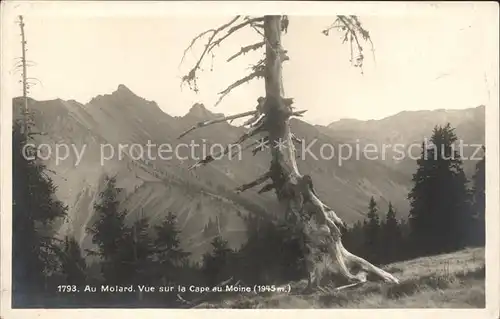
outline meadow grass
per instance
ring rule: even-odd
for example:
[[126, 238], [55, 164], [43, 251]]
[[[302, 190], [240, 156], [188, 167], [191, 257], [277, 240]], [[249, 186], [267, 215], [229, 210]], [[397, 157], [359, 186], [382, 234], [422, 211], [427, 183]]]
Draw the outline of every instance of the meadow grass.
[[287, 294], [243, 295], [237, 296], [232, 299], [203, 305], [203, 307], [244, 308], [286, 308], [290, 309], [317, 308], [485, 308], [485, 253], [484, 248], [470, 248], [455, 253], [426, 257], [390, 264], [383, 268], [396, 276], [400, 280], [400, 284], [388, 284], [380, 282], [369, 282], [360, 286], [347, 289], [332, 293], [321, 293], [301, 294], [300, 292], [305, 285], [305, 281], [293, 283], [291, 293]]

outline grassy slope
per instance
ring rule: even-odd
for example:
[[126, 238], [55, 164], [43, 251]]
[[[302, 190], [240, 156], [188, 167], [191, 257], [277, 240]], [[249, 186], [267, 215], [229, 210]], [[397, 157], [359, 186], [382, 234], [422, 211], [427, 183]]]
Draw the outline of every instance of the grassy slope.
[[[375, 282], [329, 294], [317, 293], [302, 295], [298, 293], [306, 282], [292, 284], [292, 290], [291, 294], [243, 295], [216, 304], [212, 303], [202, 307], [255, 308], [485, 308], [485, 288], [484, 284], [485, 270], [484, 248], [472, 248], [454, 253], [416, 259], [387, 265], [385, 269], [391, 272], [400, 279], [401, 283], [397, 285], [391, 285]], [[297, 293], [292, 292], [295, 288]]]

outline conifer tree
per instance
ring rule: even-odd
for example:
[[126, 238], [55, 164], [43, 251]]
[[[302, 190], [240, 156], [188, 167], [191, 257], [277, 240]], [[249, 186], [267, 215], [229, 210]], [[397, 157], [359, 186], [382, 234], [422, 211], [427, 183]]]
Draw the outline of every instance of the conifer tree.
[[92, 226], [88, 228], [88, 232], [91, 234], [93, 243], [98, 246], [96, 254], [101, 258], [101, 272], [107, 284], [122, 284], [124, 280], [129, 280], [127, 269], [123, 262], [123, 250], [130, 247], [127, 242], [127, 229], [125, 225], [125, 221], [126, 211], [119, 211], [119, 202], [117, 198], [120, 190], [116, 188], [116, 177], [105, 177], [105, 188], [99, 195], [99, 199], [94, 205], [96, 219]]
[[366, 257], [365, 240], [365, 236], [364, 231], [365, 233], [364, 225], [361, 221], [357, 221], [353, 226], [348, 229], [343, 236], [345, 243], [346, 248], [347, 248], [354, 253], [362, 257]]
[[221, 282], [228, 279], [233, 276], [231, 267], [236, 253], [228, 246], [228, 242], [220, 236], [215, 236], [211, 243], [213, 249], [211, 253], [206, 253], [203, 258], [203, 264], [202, 273], [203, 271], [207, 285], [216, 285]]
[[238, 268], [240, 277], [247, 283], [251, 283], [258, 284], [264, 282], [268, 283], [302, 279], [305, 274], [304, 253], [302, 243], [301, 232], [293, 229], [288, 224], [275, 221], [259, 216], [249, 216], [245, 218], [247, 225], [247, 241], [238, 252], [239, 262]]
[[[471, 235], [473, 243], [477, 245], [485, 245], [485, 234], [486, 236], [485, 228], [486, 224], [485, 217], [485, 153], [482, 158], [476, 165], [476, 169], [475, 173], [473, 177], [473, 207], [474, 221], [471, 226], [472, 230]], [[483, 147], [483, 153], [485, 150], [484, 145]]]
[[65, 279], [65, 283], [69, 285], [81, 285], [85, 283], [87, 278], [86, 271], [86, 262], [83, 255], [79, 244], [75, 238], [71, 236], [64, 237], [61, 260], [61, 270], [63, 275]]
[[12, 239], [12, 271], [13, 303], [22, 302], [27, 303], [36, 302], [37, 297], [44, 295], [44, 291], [47, 284], [47, 279], [58, 267], [58, 250], [54, 235], [53, 223], [66, 216], [67, 207], [55, 198], [56, 187], [48, 174], [45, 166], [37, 159], [32, 148], [27, 144], [33, 142], [28, 134], [22, 133], [23, 123], [14, 121], [12, 135], [12, 180], [13, 184]]
[[124, 272], [131, 282], [138, 285], [150, 284], [155, 281], [154, 274], [152, 273], [153, 265], [154, 244], [153, 239], [150, 233], [149, 218], [145, 217], [141, 215], [131, 226], [125, 228], [125, 239], [126, 245], [120, 249], [119, 258], [126, 269]]
[[384, 223], [382, 225], [382, 253], [384, 258], [384, 262], [387, 263], [393, 262], [399, 258], [398, 256], [402, 241], [402, 236], [400, 226], [396, 217], [396, 213], [391, 202], [389, 206]]
[[372, 196], [369, 203], [369, 210], [367, 216], [367, 220], [365, 228], [365, 236], [366, 246], [365, 246], [367, 257], [371, 259], [375, 263], [380, 263], [380, 253], [379, 249], [380, 245], [380, 219], [378, 214], [378, 210], [376, 202]]
[[153, 260], [158, 264], [155, 267], [155, 273], [158, 279], [164, 284], [175, 282], [179, 275], [181, 267], [188, 264], [187, 263], [190, 253], [183, 250], [180, 245], [180, 232], [178, 229], [177, 219], [176, 215], [171, 212], [169, 212], [161, 224], [154, 227], [155, 229], [155, 235], [154, 244], [155, 248]]
[[458, 139], [449, 122], [445, 127], [435, 126], [430, 140], [432, 144], [428, 148], [424, 142], [422, 148], [421, 158], [417, 160], [418, 170], [413, 176], [414, 186], [408, 196], [411, 205], [410, 214], [411, 240], [416, 253], [421, 254], [432, 254], [453, 251], [464, 247], [467, 241], [467, 225], [471, 220], [469, 200], [469, 192], [467, 188], [467, 180], [462, 167], [462, 160], [459, 153], [455, 149], [454, 144]]

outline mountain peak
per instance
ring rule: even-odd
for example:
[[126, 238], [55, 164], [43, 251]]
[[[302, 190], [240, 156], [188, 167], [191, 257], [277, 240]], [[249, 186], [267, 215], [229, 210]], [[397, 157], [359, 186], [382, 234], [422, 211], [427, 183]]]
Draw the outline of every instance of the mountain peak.
[[87, 104], [91, 105], [92, 104], [98, 104], [107, 105], [111, 103], [121, 103], [126, 102], [130, 104], [135, 104], [144, 102], [149, 103], [150, 102], [136, 94], [125, 85], [120, 83], [117, 88], [113, 92], [104, 94], [100, 94], [91, 99]]
[[133, 94], [135, 95], [128, 87], [123, 84], [119, 84], [115, 92], [118, 93], [122, 93]]
[[206, 120], [218, 118], [225, 116], [221, 113], [213, 113], [206, 108], [203, 103], [200, 103], [196, 102], [190, 109], [186, 116], [191, 116], [202, 119]]

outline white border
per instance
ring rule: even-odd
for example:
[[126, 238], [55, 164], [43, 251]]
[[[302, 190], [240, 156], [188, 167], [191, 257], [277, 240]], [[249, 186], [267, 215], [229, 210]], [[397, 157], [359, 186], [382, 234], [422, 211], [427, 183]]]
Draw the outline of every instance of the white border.
[[[331, 2], [221, 1], [182, 2], [178, 1], [159, 2], [149, 1], [136, 2], [94, 1], [2, 1], [1, 6], [1, 71], [1, 111], [0, 115], [1, 143], [1, 167], [6, 169], [1, 171], [1, 220], [1, 318], [26, 318], [30, 317], [45, 318], [107, 318], [114, 315], [120, 318], [146, 318], [162, 316], [206, 316], [208, 311], [213, 315], [229, 318], [235, 315], [245, 318], [284, 316], [288, 319], [312, 316], [316, 318], [364, 318], [441, 318], [448, 316], [455, 318], [498, 318], [500, 314], [499, 307], [499, 227], [500, 223], [499, 188], [499, 102], [498, 73], [490, 84], [491, 99], [486, 108], [486, 141], [488, 157], [486, 165], [487, 172], [486, 181], [487, 198], [486, 203], [487, 238], [486, 253], [486, 309], [465, 310], [453, 309], [358, 309], [354, 310], [336, 309], [294, 310], [228, 310], [224, 309], [204, 310], [134, 309], [105, 309], [23, 310], [11, 309], [10, 287], [11, 283], [11, 202], [12, 194], [11, 157], [12, 97], [19, 94], [12, 86], [14, 82], [6, 71], [12, 58], [11, 52], [7, 49], [12, 40], [17, 41], [17, 26], [13, 22], [18, 15], [69, 16], [129, 16], [202, 15], [231, 15], [244, 13], [250, 15], [263, 14], [314, 15], [354, 14], [361, 15], [390, 15], [413, 14], [433, 15], [441, 8], [446, 7], [447, 14], [461, 14], [465, 17], [472, 11], [480, 11], [484, 14], [490, 14], [496, 18], [496, 25], [491, 26], [497, 33], [494, 44], [498, 53], [498, 2]], [[500, 62], [496, 61], [491, 67], [498, 72]]]

